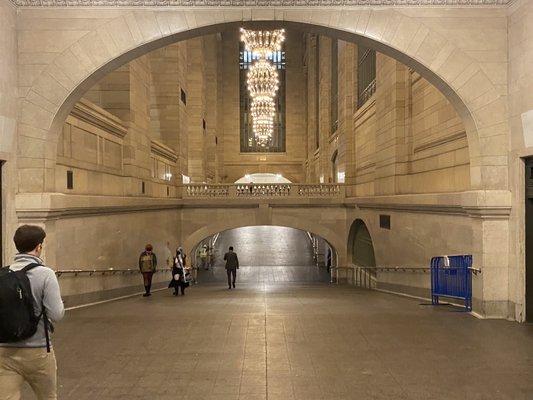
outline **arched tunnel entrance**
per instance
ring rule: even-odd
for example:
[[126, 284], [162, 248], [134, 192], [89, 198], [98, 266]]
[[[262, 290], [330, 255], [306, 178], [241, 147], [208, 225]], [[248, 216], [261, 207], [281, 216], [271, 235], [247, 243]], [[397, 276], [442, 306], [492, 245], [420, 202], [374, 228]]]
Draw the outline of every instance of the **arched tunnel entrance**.
[[336, 251], [325, 239], [310, 232], [289, 227], [257, 225], [231, 229], [217, 233], [201, 240], [193, 249], [191, 256], [192, 265], [197, 268], [198, 281], [202, 283], [212, 283], [225, 282], [226, 278], [224, 255], [231, 245], [239, 258], [238, 280], [242, 283], [261, 283], [272, 284], [296, 282], [321, 283], [330, 281], [329, 267], [336, 262]]
[[351, 226], [348, 241], [348, 247], [352, 263], [355, 265], [370, 268], [375, 268], [376, 266], [374, 247], [373, 245], [372, 238], [365, 223], [360, 219], [356, 219]]

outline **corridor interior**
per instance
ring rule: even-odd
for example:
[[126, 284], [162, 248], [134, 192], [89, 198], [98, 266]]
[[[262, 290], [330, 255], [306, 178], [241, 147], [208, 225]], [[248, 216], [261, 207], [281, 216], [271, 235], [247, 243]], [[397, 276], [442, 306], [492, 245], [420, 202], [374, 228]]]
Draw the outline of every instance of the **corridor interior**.
[[292, 228], [276, 226], [250, 226], [230, 230], [222, 232], [201, 242], [196, 249], [205, 246], [213, 250], [213, 266], [205, 271], [197, 255], [196, 264], [199, 268], [199, 282], [226, 282], [224, 255], [232, 245], [239, 258], [240, 267], [238, 273], [238, 283], [271, 283], [294, 282], [327, 282], [331, 279], [326, 268], [324, 257], [329, 247], [322, 238], [316, 238], [308, 232]]
[[[58, 360], [59, 400], [533, 400], [533, 164], [525, 159], [533, 153], [533, 0], [334, 1], [330, 0], [12, 0], [7, 8], [0, 0], [0, 199], [2, 203], [0, 245], [4, 266], [14, 257], [13, 234], [21, 224], [40, 225], [46, 232], [42, 261], [55, 272], [68, 313], [57, 325], [52, 341]], [[177, 297], [168, 286], [171, 279], [181, 280], [178, 247], [187, 254], [188, 267], [199, 266], [197, 281]], [[240, 260], [235, 290], [228, 288], [223, 256], [232, 245]], [[212, 249], [214, 263], [205, 269], [198, 259], [198, 249], [205, 244]], [[140, 275], [144, 250], [152, 248], [159, 262]], [[27, 385], [22, 398], [34, 399]], [[463, 305], [437, 304], [440, 298]], [[469, 260], [456, 268], [454, 260]]]

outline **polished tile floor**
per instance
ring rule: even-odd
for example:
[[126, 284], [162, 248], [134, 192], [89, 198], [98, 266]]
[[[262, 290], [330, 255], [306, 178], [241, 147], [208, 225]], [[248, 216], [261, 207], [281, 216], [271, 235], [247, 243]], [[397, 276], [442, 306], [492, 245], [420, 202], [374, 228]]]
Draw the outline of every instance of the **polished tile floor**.
[[281, 285], [242, 285], [231, 291], [216, 284], [191, 287], [184, 297], [173, 297], [167, 290], [158, 292], [149, 298], [136, 297], [68, 312], [64, 321], [57, 326], [56, 349], [59, 362], [60, 400], [100, 399], [249, 399], [289, 400], [294, 399], [444, 399], [479, 400], [492, 399], [533, 400], [533, 327], [505, 321], [483, 321], [445, 307], [435, 308], [423, 305], [418, 301], [381, 293], [334, 286], [285, 283]]

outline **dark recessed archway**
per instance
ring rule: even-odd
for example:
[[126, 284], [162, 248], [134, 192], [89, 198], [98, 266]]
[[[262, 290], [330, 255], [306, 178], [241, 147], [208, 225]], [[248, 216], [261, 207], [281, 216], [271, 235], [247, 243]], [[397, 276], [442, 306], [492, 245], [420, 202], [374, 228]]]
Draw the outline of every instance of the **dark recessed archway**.
[[360, 219], [356, 219], [351, 226], [348, 239], [348, 246], [349, 258], [354, 265], [365, 267], [376, 267], [375, 254], [372, 238], [368, 229], [364, 221]]

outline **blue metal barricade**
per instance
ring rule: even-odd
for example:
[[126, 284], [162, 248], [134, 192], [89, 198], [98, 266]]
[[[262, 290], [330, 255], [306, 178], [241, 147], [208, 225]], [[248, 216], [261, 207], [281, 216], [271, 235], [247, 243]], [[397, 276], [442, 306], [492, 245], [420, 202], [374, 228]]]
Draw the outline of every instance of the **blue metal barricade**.
[[457, 255], [453, 256], [445, 256], [433, 257], [431, 260], [431, 288], [432, 304], [436, 305], [439, 304], [439, 297], [443, 297], [459, 299], [464, 301], [465, 308], [468, 312], [472, 310], [472, 255]]

